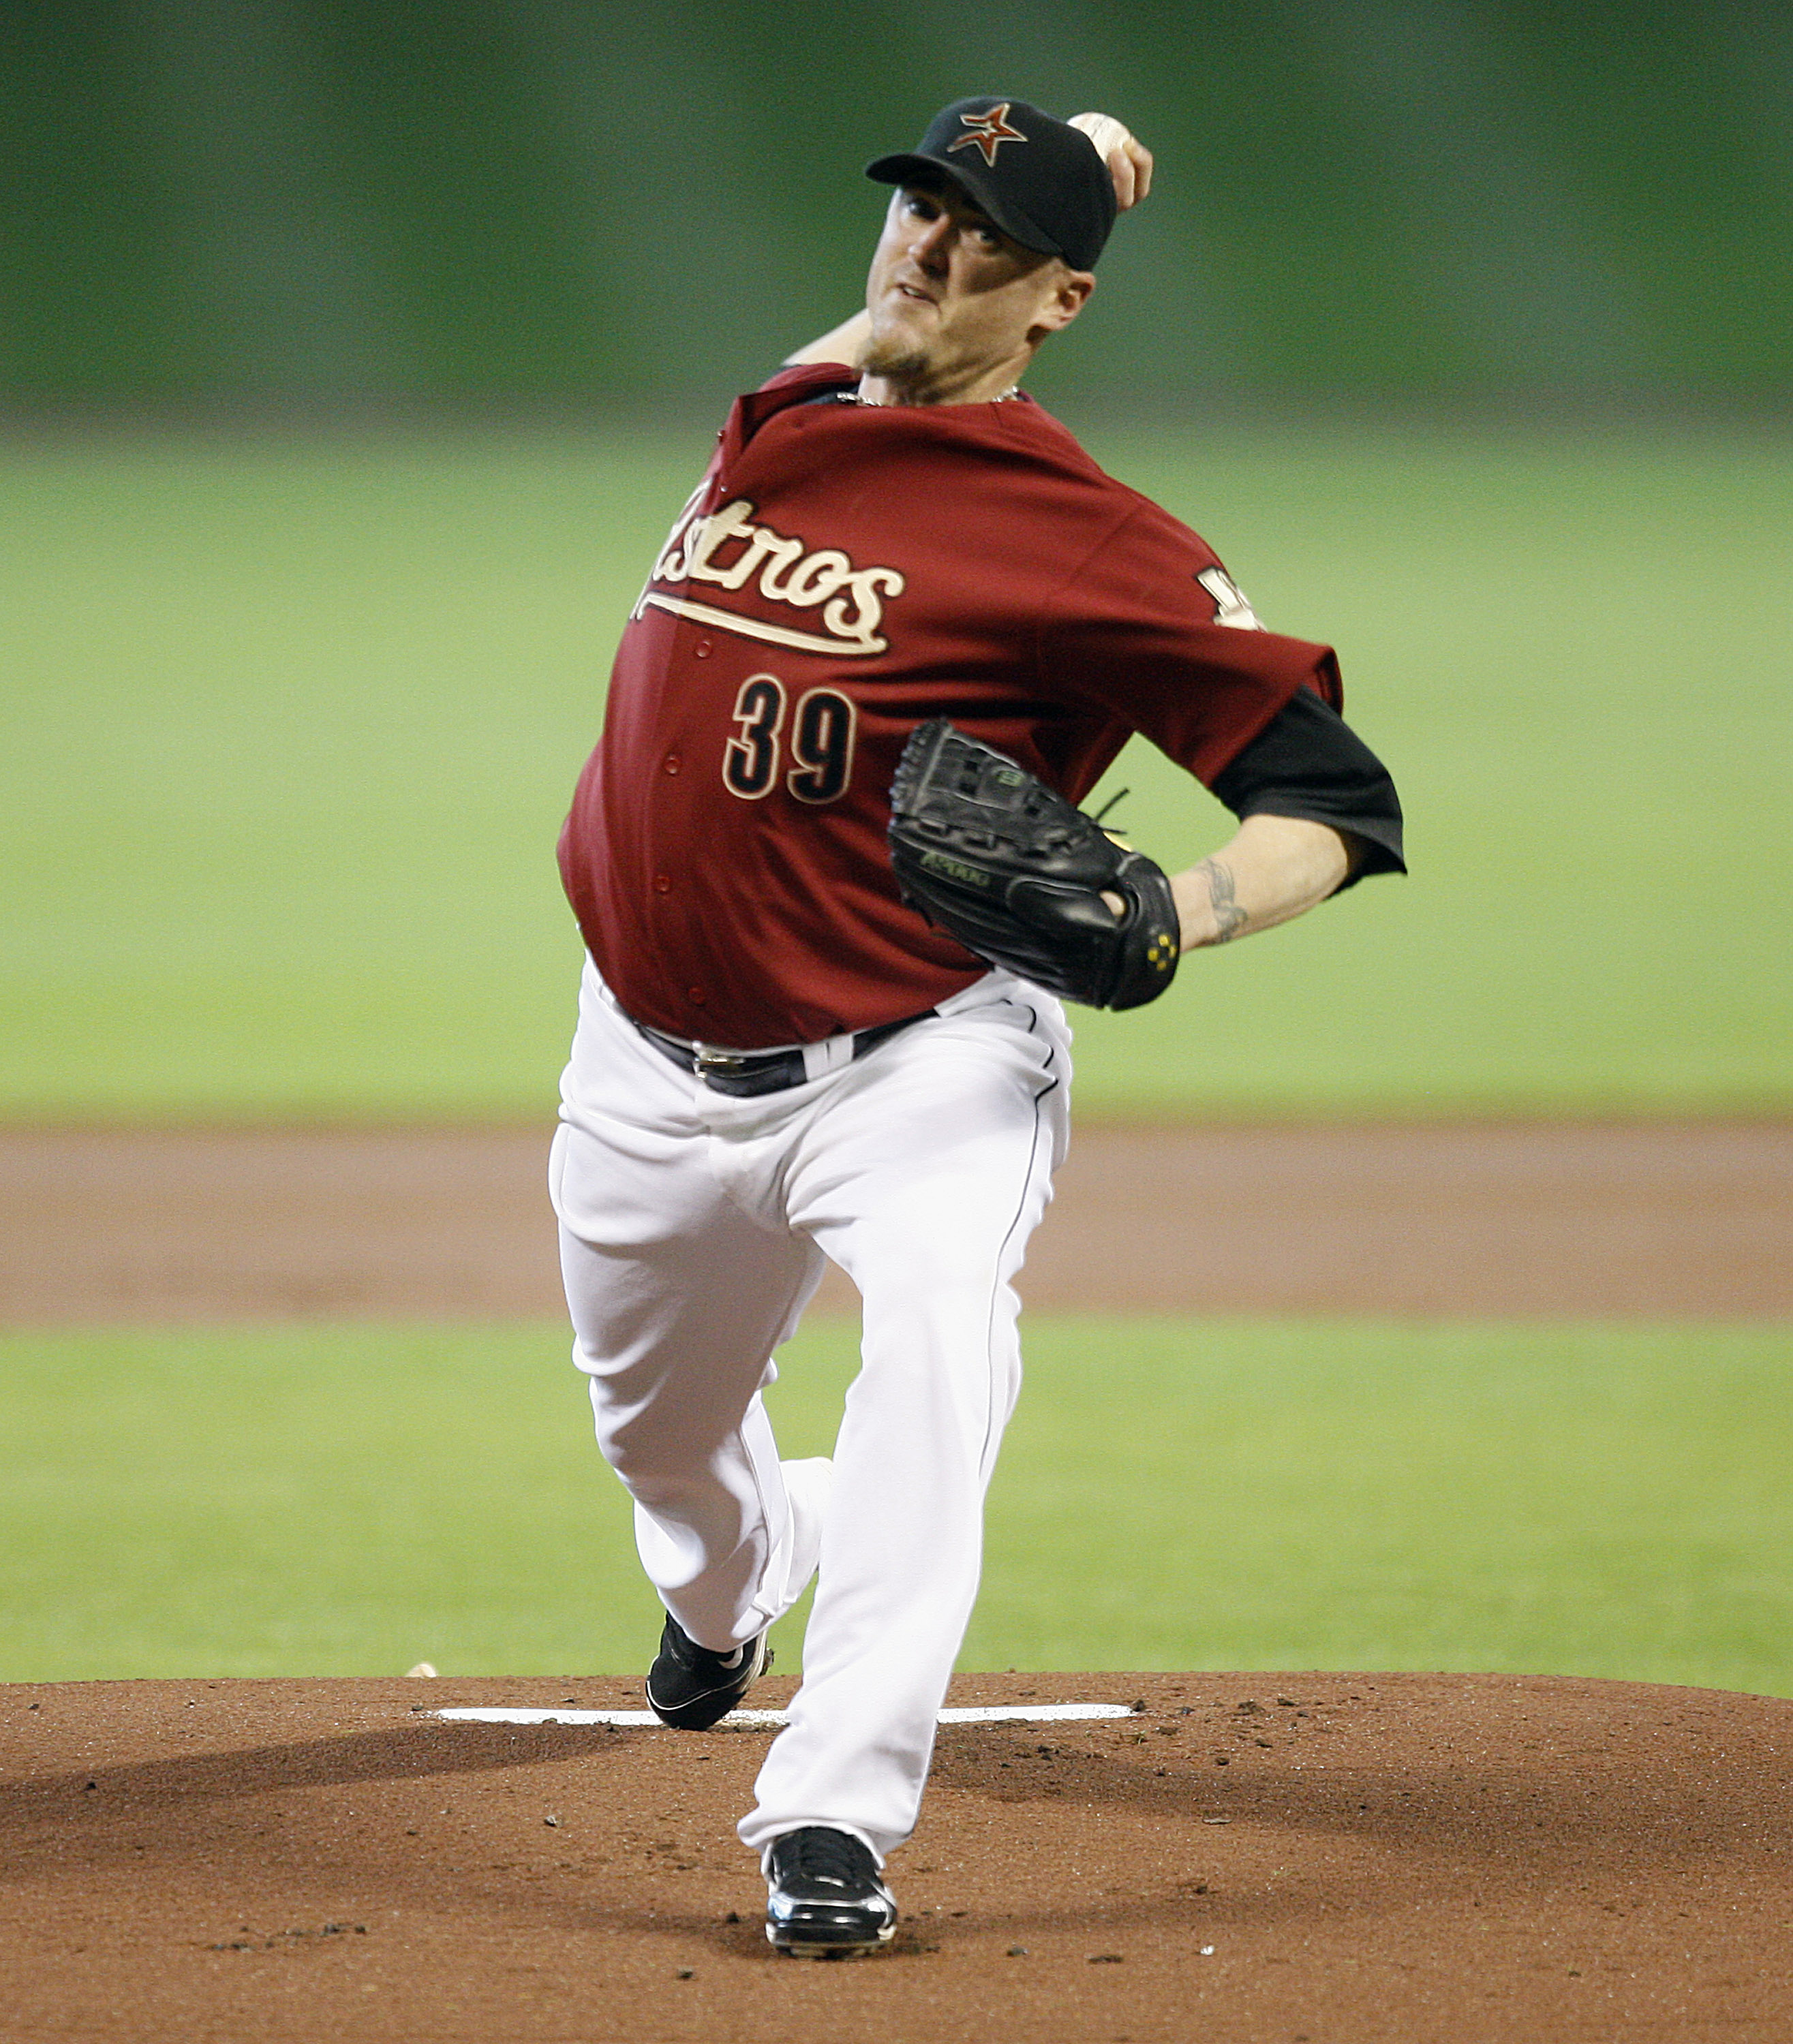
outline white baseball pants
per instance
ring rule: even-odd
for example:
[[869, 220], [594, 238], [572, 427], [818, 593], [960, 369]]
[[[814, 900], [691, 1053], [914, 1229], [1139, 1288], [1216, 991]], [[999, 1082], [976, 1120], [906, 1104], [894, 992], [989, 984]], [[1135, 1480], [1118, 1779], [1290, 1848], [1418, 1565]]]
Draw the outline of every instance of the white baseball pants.
[[[589, 1374], [599, 1447], [634, 1499], [638, 1552], [664, 1604], [698, 1644], [723, 1652], [756, 1635], [793, 1605], [819, 1566], [799, 1693], [761, 1772], [741, 1837], [758, 1851], [784, 1831], [818, 1823], [856, 1831], [881, 1859], [914, 1827], [941, 1705], [979, 1580], [983, 1498], [1021, 1378], [1014, 1278], [1067, 1141], [1070, 1037], [1058, 1002], [1008, 975], [994, 973], [860, 1060], [778, 1094], [741, 1101], [714, 1092], [641, 1039], [588, 963], [550, 1171], [578, 1366]], [[771, 1360], [818, 1282], [825, 1256], [850, 1274], [864, 1299], [863, 1366], [849, 1391], [833, 1462], [781, 1462], [760, 1393], [777, 1374]]]

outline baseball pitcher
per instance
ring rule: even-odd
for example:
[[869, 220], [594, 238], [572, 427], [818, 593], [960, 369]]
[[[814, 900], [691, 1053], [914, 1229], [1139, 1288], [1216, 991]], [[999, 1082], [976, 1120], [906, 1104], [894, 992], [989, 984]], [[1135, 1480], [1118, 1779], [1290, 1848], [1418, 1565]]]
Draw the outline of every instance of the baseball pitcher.
[[[1103, 471], [1019, 386], [1037, 352], [1079, 317], [1114, 218], [1149, 187], [1151, 157], [1117, 122], [1092, 114], [1066, 123], [1017, 99], [977, 97], [942, 110], [913, 151], [878, 158], [867, 175], [892, 189], [861, 313], [733, 405], [707, 469], [651, 565], [617, 654], [602, 738], [580, 778], [560, 844], [561, 873], [589, 954], [551, 1170], [567, 1293], [602, 1452], [633, 1498], [639, 1555], [668, 1614], [647, 1695], [664, 1723], [701, 1733], [737, 1705], [768, 1664], [767, 1631], [816, 1579], [801, 1686], [739, 1829], [766, 1875], [771, 1943], [804, 1957], [876, 1950], [896, 1922], [884, 1862], [915, 1827], [941, 1704], [978, 1588], [983, 1497], [1021, 1381], [1014, 1280], [1066, 1145], [1071, 1041], [1060, 997], [1122, 1008], [1163, 995], [1183, 954], [1282, 923], [1372, 873], [1402, 870], [1400, 809], [1387, 772], [1344, 722], [1333, 652], [1266, 629], [1202, 539]], [[863, 1354], [832, 1458], [782, 1462], [761, 1395], [828, 1259], [848, 1273], [864, 1301]], [[1229, 843], [1174, 878], [1108, 837], [1078, 805], [1136, 731], [1212, 790], [1241, 820]]]

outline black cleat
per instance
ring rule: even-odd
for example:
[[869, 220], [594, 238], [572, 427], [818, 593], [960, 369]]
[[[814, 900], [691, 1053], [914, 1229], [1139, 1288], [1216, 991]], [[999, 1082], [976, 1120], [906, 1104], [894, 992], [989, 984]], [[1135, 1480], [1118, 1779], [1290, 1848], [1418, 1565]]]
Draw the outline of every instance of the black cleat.
[[658, 1653], [646, 1679], [646, 1700], [664, 1724], [677, 1728], [701, 1730], [710, 1727], [737, 1707], [752, 1685], [772, 1664], [772, 1654], [764, 1634], [725, 1655], [702, 1648], [668, 1615]]
[[774, 1947], [792, 1956], [829, 1959], [876, 1951], [891, 1941], [898, 1915], [894, 1898], [883, 1882], [873, 1854], [857, 1836], [830, 1827], [814, 1826], [781, 1835], [771, 1846], [765, 1862], [768, 1891], [767, 1936]]

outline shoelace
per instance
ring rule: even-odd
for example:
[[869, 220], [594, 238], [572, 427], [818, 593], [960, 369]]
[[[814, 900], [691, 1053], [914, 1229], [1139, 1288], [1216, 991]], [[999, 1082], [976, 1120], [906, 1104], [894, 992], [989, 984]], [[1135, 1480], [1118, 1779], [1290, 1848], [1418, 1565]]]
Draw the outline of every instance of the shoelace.
[[750, 1641], [725, 1654], [703, 1648], [681, 1631], [671, 1640], [669, 1650], [673, 1658], [697, 1674], [704, 1677], [718, 1671], [727, 1675], [740, 1672], [756, 1642]]
[[782, 1842], [776, 1860], [780, 1878], [787, 1882], [799, 1880], [829, 1883], [845, 1887], [857, 1887], [876, 1874], [868, 1850], [851, 1835], [827, 1828], [814, 1828]]

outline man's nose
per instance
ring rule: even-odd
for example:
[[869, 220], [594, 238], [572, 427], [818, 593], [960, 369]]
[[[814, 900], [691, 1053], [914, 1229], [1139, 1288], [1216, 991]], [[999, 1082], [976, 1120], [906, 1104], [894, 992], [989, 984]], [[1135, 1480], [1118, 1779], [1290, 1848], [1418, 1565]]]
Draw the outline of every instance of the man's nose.
[[910, 243], [910, 254], [922, 268], [931, 270], [945, 267], [950, 241], [955, 229], [951, 217], [943, 213], [930, 221], [919, 222]]

